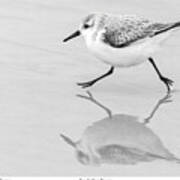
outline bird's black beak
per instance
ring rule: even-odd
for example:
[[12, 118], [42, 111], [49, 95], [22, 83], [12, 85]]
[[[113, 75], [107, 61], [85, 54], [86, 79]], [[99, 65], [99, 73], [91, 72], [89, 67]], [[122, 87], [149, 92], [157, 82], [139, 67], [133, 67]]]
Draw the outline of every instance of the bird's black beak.
[[74, 38], [80, 35], [81, 34], [79, 30], [78, 30], [71, 35], [64, 39], [63, 42], [66, 42], [73, 38]]

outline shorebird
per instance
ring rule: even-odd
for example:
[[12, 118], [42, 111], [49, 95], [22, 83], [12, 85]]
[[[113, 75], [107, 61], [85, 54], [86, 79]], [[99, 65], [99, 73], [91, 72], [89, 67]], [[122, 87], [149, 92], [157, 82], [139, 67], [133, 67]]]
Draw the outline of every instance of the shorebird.
[[152, 56], [156, 50], [157, 51], [163, 42], [171, 33], [175, 29], [180, 26], [180, 22], [164, 23], [154, 22], [148, 19], [134, 15], [113, 15], [107, 14], [95, 13], [91, 14], [84, 18], [77, 31], [63, 40], [63, 42], [66, 42], [73, 38], [78, 36], [82, 34], [86, 43], [88, 49], [98, 58], [106, 64], [110, 65], [110, 69], [106, 73], [102, 75], [97, 78], [87, 82], [77, 83], [84, 88], [91, 86], [100, 80], [112, 74], [116, 67], [129, 67], [137, 65], [147, 61], [151, 63], [158, 75], [159, 79], [166, 85], [168, 93], [172, 89], [170, 88], [173, 84], [173, 80], [166, 77], [161, 73], [154, 60]]

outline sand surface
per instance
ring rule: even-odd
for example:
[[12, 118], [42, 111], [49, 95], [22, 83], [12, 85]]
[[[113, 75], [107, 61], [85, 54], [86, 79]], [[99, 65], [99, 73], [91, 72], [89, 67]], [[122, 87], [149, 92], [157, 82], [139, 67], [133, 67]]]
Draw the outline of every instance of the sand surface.
[[[85, 94], [84, 90], [77, 86], [76, 82], [89, 80], [106, 71], [109, 67], [100, 62], [88, 52], [81, 37], [66, 44], [62, 44], [62, 39], [78, 28], [78, 25], [82, 18], [90, 12], [101, 12], [134, 14], [139, 14], [158, 21], [180, 21], [180, 0], [153, 0], [149, 1], [141, 0], [118, 0], [114, 1], [104, 0], [15, 0], [0, 0], [0, 122], [0, 175], [5, 176], [87, 176], [133, 176], [137, 175], [146, 176], [158, 175], [159, 176], [180, 175], [180, 164], [168, 161], [158, 160], [130, 165], [117, 165], [87, 166], [78, 162], [73, 149], [60, 138], [59, 134], [63, 133], [69, 136], [75, 141], [81, 139], [84, 130], [94, 122], [103, 119], [106, 115], [101, 109], [87, 101], [77, 97], [76, 94]], [[126, 69], [117, 69], [113, 75], [89, 89], [94, 96], [114, 113], [120, 113], [134, 115], [143, 118], [148, 116], [158, 101], [164, 96], [166, 91], [165, 87], [158, 79], [151, 65], [147, 62], [137, 67]], [[169, 151], [180, 158], [180, 70], [180, 32], [177, 31], [165, 44], [163, 49], [154, 56], [159, 67], [164, 74], [175, 81], [172, 97], [173, 102], [161, 105], [147, 126], [158, 136]]]

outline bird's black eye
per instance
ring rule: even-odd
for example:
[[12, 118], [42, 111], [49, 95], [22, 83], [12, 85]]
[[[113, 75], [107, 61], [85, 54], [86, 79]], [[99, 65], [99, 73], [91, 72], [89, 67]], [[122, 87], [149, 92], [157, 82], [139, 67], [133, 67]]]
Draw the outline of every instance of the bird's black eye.
[[84, 24], [84, 28], [86, 29], [90, 27], [88, 24]]

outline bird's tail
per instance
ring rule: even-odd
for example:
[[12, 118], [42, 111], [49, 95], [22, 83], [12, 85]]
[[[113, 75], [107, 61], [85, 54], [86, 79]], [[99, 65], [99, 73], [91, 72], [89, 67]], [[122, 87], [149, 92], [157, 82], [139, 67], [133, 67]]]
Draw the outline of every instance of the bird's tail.
[[167, 160], [180, 164], [180, 159], [177, 157], [173, 156], [173, 157], [167, 159]]
[[175, 28], [180, 27], [180, 21], [173, 23], [170, 24], [166, 27], [154, 33], [156, 34], [153, 35], [157, 35], [170, 30]]
[[169, 29], [173, 29], [179, 27], [180, 27], [180, 21], [175, 23], [170, 27], [169, 28]]
[[172, 161], [174, 161], [176, 163], [180, 164], [180, 159], [176, 158]]

